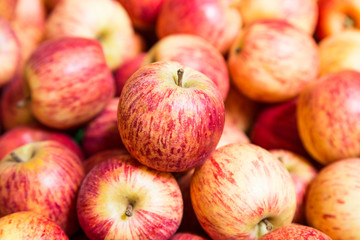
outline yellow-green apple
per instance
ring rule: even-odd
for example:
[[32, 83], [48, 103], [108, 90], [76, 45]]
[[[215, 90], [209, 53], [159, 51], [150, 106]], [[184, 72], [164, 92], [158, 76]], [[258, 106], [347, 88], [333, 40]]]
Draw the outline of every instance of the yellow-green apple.
[[76, 198], [81, 182], [85, 175], [82, 163], [78, 156], [62, 144], [55, 141], [40, 141], [26, 144], [14, 150], [3, 158], [0, 163], [0, 216], [4, 216], [8, 214], [20, 211], [32, 211], [40, 213], [56, 222], [68, 235], [75, 233], [79, 227], [76, 215]]
[[83, 162], [84, 169], [86, 174], [96, 165], [101, 162], [113, 157], [123, 155], [128, 155], [129, 153], [124, 149], [112, 149], [108, 150], [105, 150], [97, 153], [85, 159]]
[[130, 59], [125, 61], [121, 66], [114, 71], [114, 78], [115, 82], [116, 92], [115, 96], [120, 96], [122, 90], [125, 84], [125, 83], [131, 76], [134, 73], [141, 67], [146, 56], [146, 52], [142, 53], [141, 53]]
[[345, 70], [329, 75], [323, 76], [316, 82], [305, 89], [299, 96], [297, 108], [297, 121], [300, 137], [306, 149], [313, 158], [322, 164], [327, 164], [343, 158], [355, 157], [360, 155], [360, 143], [358, 140], [360, 136], [360, 124], [359, 120], [360, 110], [360, 105], [358, 104], [360, 100], [360, 73], [352, 70]]
[[323, 38], [319, 43], [320, 65], [320, 70], [319, 75], [322, 76], [328, 74], [350, 69], [353, 70], [360, 71], [360, 68], [358, 64], [358, 60], [360, 52], [360, 30], [356, 29], [350, 30], [345, 30], [333, 35]]
[[245, 27], [246, 26], [258, 20], [265, 19], [276, 19], [287, 20], [291, 24], [307, 33], [310, 37], [314, 33], [318, 19], [318, 6], [316, 0], [270, 0], [241, 0], [238, 4]]
[[177, 230], [181, 220], [183, 211], [183, 204], [179, 187], [175, 179], [171, 173], [156, 171], [141, 164], [129, 154], [112, 157], [94, 166], [84, 179], [79, 191], [77, 202], [77, 212], [80, 224], [83, 230], [90, 239], [149, 239], [166, 240], [170, 238]]
[[247, 132], [251, 129], [253, 124], [260, 109], [260, 104], [252, 100], [247, 97], [237, 89], [231, 80], [228, 94], [225, 100], [225, 118], [227, 122], [232, 122], [240, 130]]
[[349, 29], [359, 28], [360, 18], [360, 2], [356, 0], [318, 0], [318, 6], [319, 11], [318, 22], [315, 35], [316, 39], [320, 40], [326, 37], [340, 33], [342, 31]]
[[311, 182], [317, 174], [317, 170], [312, 164], [309, 160], [302, 156], [287, 150], [281, 149], [273, 149], [268, 151], [277, 159], [284, 164], [286, 168], [289, 172], [292, 179], [295, 187], [297, 204], [295, 215], [292, 222], [302, 224], [306, 224], [305, 213], [305, 199], [308, 187]]
[[29, 90], [32, 111], [35, 117], [43, 124], [50, 127], [60, 129], [70, 129], [86, 123], [102, 111], [108, 103], [113, 98], [115, 91], [114, 80], [111, 71], [107, 66], [101, 45], [95, 40], [91, 39], [75, 37], [65, 37], [57, 39], [46, 41], [39, 46], [31, 56], [25, 67], [25, 80]]
[[164, 1], [165, 0], [118, 0], [128, 13], [131, 20], [135, 28], [142, 29], [151, 29], [155, 28], [156, 21], [160, 10]]
[[96, 0], [64, 0], [59, 2], [50, 14], [46, 22], [45, 39], [52, 39], [66, 36], [83, 37], [98, 40], [103, 48], [107, 64], [113, 70], [120, 66], [126, 60], [136, 55], [138, 48], [133, 40], [134, 36], [134, 31], [129, 17], [125, 9], [121, 6], [119, 2], [112, 0], [104, 0], [100, 1]]
[[303, 88], [316, 79], [319, 71], [319, 58], [318, 47], [314, 39], [304, 32], [294, 27], [284, 20], [272, 20], [260, 20], [253, 23], [248, 26], [239, 34], [230, 51], [228, 62], [231, 77], [236, 85], [245, 95], [254, 100], [265, 102], [278, 102], [285, 101], [297, 96]]
[[321, 170], [310, 185], [307, 196], [306, 203], [306, 213], [307, 223], [311, 226], [323, 232], [333, 239], [335, 240], [342, 239], [360, 239], [360, 235], [359, 231], [360, 227], [360, 210], [359, 206], [360, 192], [360, 177], [359, 173], [360, 165], [360, 158], [354, 158], [352, 159], [343, 159], [328, 165]]
[[159, 40], [148, 52], [147, 56], [143, 63], [144, 65], [152, 62], [161, 61], [176, 61], [183, 65], [194, 69], [204, 74], [212, 80], [219, 89], [224, 99], [226, 98], [229, 88], [229, 73], [225, 59], [221, 53], [212, 45], [201, 37], [188, 34], [173, 34]]
[[0, 49], [0, 88], [10, 81], [16, 75], [20, 62], [21, 50], [18, 39], [16, 35], [8, 21], [0, 16], [0, 42], [1, 40]]
[[315, 240], [332, 240], [331, 238], [324, 233], [314, 228], [308, 226], [297, 224], [290, 224], [285, 226], [268, 233], [260, 238], [259, 240], [275, 240], [273, 239], [280, 240], [310, 240], [308, 239]]
[[250, 143], [250, 139], [249, 138], [244, 131], [240, 130], [234, 123], [225, 119], [225, 122], [222, 134], [217, 146], [217, 148], [224, 146], [228, 144], [237, 143]]
[[295, 213], [296, 205], [296, 199], [295, 188], [289, 173], [283, 164], [270, 153], [266, 150], [256, 145], [245, 143], [232, 144], [216, 149], [206, 162], [196, 169], [191, 181], [190, 189], [192, 204], [197, 217], [202, 226], [212, 239], [246, 239], [248, 240], [257, 239], [268, 232], [291, 223]]
[[81, 142], [82, 148], [87, 156], [91, 156], [98, 152], [105, 150], [117, 148], [121, 149], [125, 149], [120, 136], [117, 125], [117, 110], [119, 99], [119, 97], [114, 98], [106, 105], [104, 110], [89, 122], [84, 128], [83, 138]]
[[20, 211], [10, 214], [9, 214], [0, 218], [0, 238], [3, 240], [26, 239], [49, 240], [68, 240], [69, 238], [59, 225], [49, 218], [39, 213], [31, 211]]
[[226, 53], [235, 39], [242, 26], [242, 22], [240, 14], [236, 8], [224, 3], [222, 0], [197, 0], [193, 1], [171, 0], [165, 0], [159, 13], [156, 25], [156, 31], [159, 38], [178, 33], [184, 33], [196, 35], [202, 37], [218, 49], [222, 53]]
[[298, 132], [296, 112], [297, 104], [297, 98], [295, 98], [284, 102], [269, 105], [260, 110], [255, 119], [250, 135], [251, 142], [266, 149], [285, 149], [307, 157], [308, 154], [303, 145]]
[[4, 129], [7, 130], [11, 129], [17, 126], [24, 125], [32, 125], [37, 123], [36, 119], [32, 113], [31, 108], [31, 104], [26, 98], [27, 93], [24, 88], [23, 83], [23, 78], [20, 74], [16, 74], [16, 76], [7, 84], [3, 88], [3, 89], [0, 101], [1, 106], [0, 110], [2, 117], [2, 121]]
[[225, 118], [224, 103], [220, 92], [212, 80], [205, 75], [193, 69], [171, 61], [162, 61], [145, 65], [135, 72], [126, 83], [121, 94], [118, 107], [118, 127], [121, 138], [127, 150], [139, 161], [145, 165], [161, 171], [176, 172], [185, 171], [202, 164], [217, 146], [223, 130]]
[[49, 140], [57, 141], [72, 151], [82, 160], [84, 159], [84, 155], [81, 148], [79, 146], [71, 137], [64, 132], [57, 131], [50, 129], [48, 129], [40, 125], [26, 126], [18, 126], [5, 132], [4, 134], [0, 136], [0, 146], [2, 146], [0, 150], [0, 161], [4, 156], [8, 154], [15, 149], [28, 143]]
[[201, 236], [190, 233], [185, 233], [179, 232], [177, 233], [170, 238], [170, 240], [207, 240], [207, 239]]

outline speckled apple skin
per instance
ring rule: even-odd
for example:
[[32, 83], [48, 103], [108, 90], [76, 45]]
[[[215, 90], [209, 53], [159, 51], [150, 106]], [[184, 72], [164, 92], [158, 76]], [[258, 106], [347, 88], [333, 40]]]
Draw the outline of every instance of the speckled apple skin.
[[[175, 62], [164, 62], [149, 64], [139, 69], [126, 83], [121, 94], [118, 107], [118, 127], [123, 143], [129, 152], [139, 161], [149, 167], [162, 171], [174, 172], [185, 171], [200, 165], [216, 148], [223, 130], [225, 118], [224, 102], [218, 89], [211, 80], [201, 73]], [[177, 86], [177, 70], [184, 68], [183, 87]]]
[[359, 206], [360, 192], [360, 177], [359, 173], [360, 165], [360, 158], [354, 158], [352, 159], [342, 159], [327, 166], [321, 170], [310, 186], [306, 201], [306, 214], [308, 225], [313, 227], [323, 232], [335, 240], [348, 239], [360, 239], [360, 210]]
[[259, 240], [313, 240], [332, 240], [331, 238], [322, 232], [314, 228], [302, 225], [296, 224], [289, 224], [289, 225], [279, 228], [259, 238]]
[[207, 238], [202, 237], [195, 234], [189, 233], [177, 233], [169, 240], [207, 240]]
[[21, 211], [19, 212], [13, 213], [0, 218], [0, 238], [4, 240], [26, 239], [51, 240], [67, 240], [69, 239], [65, 232], [61, 228], [61, 227], [47, 217], [35, 212], [31, 211]]
[[250, 25], [239, 34], [230, 51], [228, 62], [231, 77], [238, 88], [245, 95], [254, 100], [265, 102], [280, 102], [285, 101], [297, 96], [305, 86], [316, 80], [319, 70], [319, 56], [317, 44], [312, 37], [294, 27], [285, 21], [272, 19], [270, 20], [260, 20]]
[[193, 208], [200, 223], [204, 229], [212, 239], [244, 239], [253, 240], [259, 237], [256, 231], [256, 227], [259, 222], [266, 218], [272, 223], [275, 229], [291, 223], [296, 209], [296, 200], [295, 189], [290, 176], [287, 170], [283, 164], [272, 156], [269, 152], [255, 145], [243, 143], [244, 144], [231, 144], [217, 149], [204, 164], [197, 168], [192, 178], [190, 189]]
[[110, 69], [107, 67], [101, 45], [96, 40], [74, 37], [67, 37], [45, 42], [37, 48], [28, 61], [25, 70], [25, 81], [28, 86], [31, 98], [32, 111], [35, 117], [42, 123], [47, 126], [59, 129], [67, 129], [76, 127], [87, 122], [101, 112], [113, 97], [115, 92], [114, 80]]
[[318, 161], [323, 164], [327, 164], [343, 158], [355, 157], [360, 155], [360, 124], [359, 120], [360, 112], [360, 93], [360, 73], [351, 70], [347, 71], [342, 71], [331, 75], [325, 76], [316, 83], [310, 86], [301, 93], [298, 101], [297, 112], [297, 120], [300, 137], [305, 147], [312, 156]]
[[[148, 168], [137, 161], [130, 154], [115, 156], [96, 165], [87, 175], [84, 180], [79, 192], [77, 204], [77, 211], [80, 224], [83, 230], [90, 239], [120, 239], [125, 240], [148, 239], [167, 240], [174, 234], [180, 224], [183, 212], [183, 203], [180, 189], [175, 179], [172, 174], [158, 171]], [[125, 215], [125, 211], [128, 204], [135, 201], [133, 208], [133, 214], [130, 218]]]

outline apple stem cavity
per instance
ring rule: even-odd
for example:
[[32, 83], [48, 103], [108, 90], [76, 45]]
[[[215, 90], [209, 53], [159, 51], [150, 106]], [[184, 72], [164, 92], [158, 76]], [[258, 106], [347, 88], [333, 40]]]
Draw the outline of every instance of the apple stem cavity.
[[133, 205], [132, 204], [128, 204], [127, 208], [126, 209], [125, 214], [127, 217], [131, 217], [133, 214]]
[[18, 107], [16, 108], [21, 108], [25, 107], [26, 104], [30, 101], [30, 97], [28, 97], [30, 96], [26, 97], [18, 101], [16, 105]]
[[349, 16], [346, 16], [344, 20], [344, 26], [346, 29], [349, 28], [354, 28], [355, 26], [355, 22], [353, 18]]
[[264, 220], [260, 221], [259, 226], [258, 236], [260, 237], [264, 235], [273, 230], [273, 226], [268, 219], [262, 219]]
[[178, 86], [181, 87], [182, 87], [182, 80], [184, 72], [183, 68], [181, 68], [177, 71], [178, 79]]
[[24, 162], [23, 159], [20, 158], [15, 152], [11, 152], [10, 155], [12, 159], [19, 163]]

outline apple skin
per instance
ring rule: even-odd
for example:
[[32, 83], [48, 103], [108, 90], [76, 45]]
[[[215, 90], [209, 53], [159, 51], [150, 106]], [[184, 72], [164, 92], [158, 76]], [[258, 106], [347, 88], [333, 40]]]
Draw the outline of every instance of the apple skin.
[[87, 124], [84, 129], [84, 132], [81, 144], [84, 151], [87, 156], [91, 156], [98, 152], [105, 150], [117, 148], [121, 149], [125, 149], [120, 136], [117, 125], [117, 109], [119, 100], [119, 96], [111, 100], [106, 106], [104, 110]]
[[308, 187], [312, 180], [316, 177], [317, 173], [317, 169], [312, 165], [312, 163], [305, 158], [297, 154], [287, 150], [279, 149], [273, 149], [268, 151], [277, 159], [283, 163], [286, 168], [289, 172], [294, 184], [296, 193], [296, 199], [297, 205], [295, 215], [292, 222], [302, 224], [306, 224], [305, 209], [305, 200]]
[[250, 140], [248, 136], [235, 125], [232, 122], [225, 120], [225, 122], [222, 134], [217, 146], [217, 148], [230, 144], [235, 143], [250, 143]]
[[360, 67], [358, 65], [358, 57], [360, 53], [360, 29], [352, 29], [350, 30], [344, 30], [334, 35], [331, 35], [322, 39], [319, 43], [320, 65], [320, 76], [323, 76], [332, 73], [338, 72], [344, 70], [353, 70], [360, 71]]
[[115, 84], [116, 88], [116, 92], [115, 96], [120, 96], [121, 93], [126, 81], [130, 78], [133, 73], [134, 73], [141, 67], [146, 56], [146, 53], [141, 53], [136, 56], [124, 62], [119, 68], [115, 70], [114, 75]]
[[345, 70], [321, 78], [302, 92], [298, 100], [297, 111], [297, 120], [300, 137], [305, 147], [311, 156], [320, 163], [325, 165], [340, 159], [359, 156], [360, 152], [360, 142], [358, 141], [360, 134], [360, 122], [358, 121], [360, 112], [360, 104], [359, 106], [360, 97], [358, 93], [360, 90], [360, 73], [352, 70]]
[[273, 239], [280, 240], [306, 240], [310, 239], [315, 240], [331, 240], [331, 238], [325, 234], [318, 230], [314, 228], [302, 225], [296, 224], [290, 224], [288, 225], [280, 228], [270, 232], [267, 234], [258, 239], [261, 240], [275, 240]]
[[250, 136], [251, 142], [268, 150], [273, 149], [281, 149], [288, 150], [301, 155], [307, 157], [308, 153], [303, 145], [298, 132], [296, 111], [298, 98], [296, 98], [283, 102], [267, 106], [259, 111], [256, 117]]
[[96, 153], [90, 157], [86, 158], [83, 162], [84, 169], [86, 174], [96, 165], [101, 162], [113, 157], [121, 155], [128, 155], [129, 153], [124, 149], [109, 149], [111, 150], [106, 150]]
[[228, 60], [228, 64], [231, 77], [234, 83], [242, 93], [253, 100], [272, 103], [285, 101], [295, 97], [301, 92], [301, 90], [316, 79], [319, 71], [319, 58], [318, 47], [313, 38], [302, 31], [294, 27], [284, 20], [272, 20], [260, 20], [251, 24], [240, 33], [232, 46]]
[[158, 16], [156, 27], [157, 36], [161, 39], [166, 36], [178, 33], [183, 33], [196, 35], [203, 38], [217, 48], [221, 53], [226, 54], [241, 28], [242, 24], [240, 13], [235, 7], [231, 7], [218, 0], [196, 0], [192, 1], [174, 0], [165, 0]]
[[1, 42], [0, 49], [0, 88], [10, 81], [16, 75], [20, 62], [20, 55], [21, 51], [18, 39], [13, 29], [7, 20], [1, 17], [0, 18], [0, 38]]
[[[180, 188], [171, 173], [162, 172], [151, 169], [141, 164], [129, 154], [114, 157], [99, 163], [87, 174], [82, 184], [78, 195], [77, 206], [77, 211], [80, 224], [83, 230], [90, 239], [154, 239], [165, 240], [170, 238], [176, 231], [181, 221], [183, 210], [183, 205]], [[131, 204], [132, 206], [132, 215], [127, 215], [126, 211]]]
[[225, 100], [229, 90], [229, 86], [230, 82], [229, 77], [229, 73], [225, 59], [221, 53], [212, 45], [202, 38], [194, 35], [186, 34], [173, 34], [161, 39], [149, 50], [146, 58], [142, 64], [145, 65], [152, 62], [161, 61], [175, 61], [186, 66], [194, 69], [206, 75], [215, 83], [222, 95], [224, 100]]
[[212, 239], [257, 239], [269, 231], [265, 229], [265, 221], [272, 223], [272, 229], [276, 229], [291, 223], [295, 213], [296, 205], [296, 199], [295, 188], [289, 173], [283, 164], [275, 158], [266, 150], [256, 145], [243, 143], [244, 144], [231, 144], [217, 149], [208, 159], [205, 163], [196, 169], [191, 181], [190, 191], [193, 208], [200, 223], [204, 229]]
[[[27, 93], [23, 85], [23, 78], [20, 74], [16, 74], [16, 76], [7, 84], [3, 87], [0, 102], [1, 106], [0, 109], [2, 117], [3, 126], [5, 130], [9, 130], [15, 127], [22, 125], [33, 125], [39, 123], [33, 115], [31, 109], [31, 103], [25, 100]], [[20, 102], [23, 105], [19, 106]]]
[[265, 19], [274, 19], [287, 20], [291, 24], [307, 33], [309, 36], [313, 35], [317, 24], [318, 18], [318, 6], [315, 0], [274, 0], [270, 1], [266, 0], [242, 0], [238, 3], [242, 18], [245, 26], [247, 26], [254, 22], [258, 20]]
[[360, 235], [359, 231], [360, 227], [360, 214], [358, 205], [360, 196], [360, 179], [359, 175], [360, 161], [359, 157], [354, 159], [343, 159], [325, 166], [318, 174], [311, 184], [308, 191], [306, 202], [306, 216], [308, 225], [322, 231], [334, 240], [341, 239], [359, 239]]
[[7, 215], [0, 218], [0, 238], [4, 240], [21, 239], [32, 239], [63, 240], [67, 240], [69, 239], [64, 231], [52, 220], [46, 217], [41, 214], [31, 211], [21, 211]]
[[208, 240], [205, 238], [194, 234], [188, 233], [176, 233], [175, 235], [170, 238], [170, 240]]
[[118, 0], [122, 6], [126, 9], [132, 22], [135, 27], [135, 28], [142, 29], [154, 29], [155, 27], [157, 18], [160, 10], [164, 1], [165, 0]]
[[101, 45], [95, 40], [91, 39], [72, 37], [66, 37], [58, 39], [47, 41], [41, 44], [31, 56], [25, 67], [25, 80], [30, 92], [32, 112], [38, 121], [47, 126], [58, 129], [70, 129], [86, 123], [102, 111], [115, 94], [114, 80], [111, 72], [106, 63]]
[[[202, 73], [175, 62], [165, 61], [148, 64], [142, 67], [126, 82], [119, 100], [118, 111], [118, 127], [123, 143], [130, 154], [145, 165], [161, 171], [176, 172], [185, 171], [195, 167], [201, 165], [217, 146], [223, 130], [225, 118], [224, 103], [220, 92], [213, 82]], [[183, 69], [182, 87], [178, 86], [178, 69]]]
[[56, 222], [65, 232], [68, 236], [74, 233], [78, 230], [79, 226], [76, 216], [76, 201], [77, 193], [84, 175], [84, 170], [81, 161], [78, 156], [63, 145], [54, 141], [43, 141], [26, 144], [12, 151], [22, 160], [18, 162], [9, 154], [4, 157], [0, 163], [0, 216], [4, 216], [8, 214], [20, 211], [33, 211], [42, 214]]
[[18, 0], [1, 0], [0, 3], [0, 17], [1, 15], [4, 19], [9, 20], [15, 11]]
[[98, 40], [101, 44], [108, 65], [111, 70], [114, 70], [122, 64], [125, 60], [135, 56], [138, 49], [134, 40], [134, 31], [129, 17], [126, 11], [119, 2], [112, 0], [79, 0], [75, 1], [71, 0], [64, 0], [59, 2], [48, 17], [46, 24], [45, 39], [52, 39], [66, 36], [90, 38]]

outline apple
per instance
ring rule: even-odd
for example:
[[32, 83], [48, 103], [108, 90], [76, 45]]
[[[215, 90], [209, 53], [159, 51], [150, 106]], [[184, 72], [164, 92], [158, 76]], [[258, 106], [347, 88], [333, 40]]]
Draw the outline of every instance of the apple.
[[0, 18], [0, 39], [1, 43], [0, 48], [0, 88], [10, 81], [14, 77], [17, 72], [19, 66], [20, 60], [20, 53], [21, 51], [18, 39], [13, 29], [7, 20], [1, 17]]
[[359, 231], [360, 227], [360, 208], [358, 207], [360, 195], [360, 177], [359, 173], [360, 163], [360, 159], [358, 158], [351, 159], [347, 158], [332, 163], [324, 167], [318, 174], [309, 187], [306, 203], [306, 216], [309, 226], [313, 227], [323, 232], [333, 239], [360, 239], [360, 235]]
[[194, 234], [188, 233], [176, 233], [175, 235], [170, 238], [170, 240], [205, 240], [207, 239], [200, 236]]
[[115, 70], [114, 75], [115, 84], [116, 88], [116, 92], [115, 96], [120, 96], [121, 93], [126, 81], [130, 78], [133, 73], [134, 73], [141, 67], [146, 56], [146, 52], [139, 54], [132, 58], [125, 61], [120, 67]]
[[0, 136], [0, 161], [4, 156], [8, 154], [15, 149], [19, 147], [28, 143], [40, 141], [51, 140], [59, 142], [72, 151], [83, 161], [84, 157], [82, 150], [78, 145], [70, 136], [63, 132], [56, 131], [52, 129], [48, 129], [40, 125], [34, 125], [32, 126], [18, 126], [5, 132], [4, 134]]
[[317, 169], [313, 166], [311, 162], [302, 156], [287, 150], [281, 149], [273, 149], [268, 151], [277, 159], [284, 164], [284, 165], [289, 172], [292, 179], [295, 187], [297, 204], [295, 215], [292, 222], [302, 224], [306, 224], [305, 213], [305, 199], [308, 187], [312, 180], [316, 177], [317, 173]]
[[134, 26], [139, 29], [151, 29], [155, 28], [157, 18], [160, 10], [164, 1], [165, 0], [118, 0], [128, 13], [131, 20]]
[[25, 67], [24, 77], [27, 85], [31, 100], [31, 108], [36, 119], [46, 126], [58, 129], [68, 129], [76, 127], [86, 123], [102, 111], [108, 103], [113, 98], [115, 91], [114, 80], [111, 72], [106, 63], [101, 45], [96, 40], [76, 37], [65, 37], [57, 39], [46, 41], [39, 46], [31, 56]]
[[302, 225], [296, 224], [289, 224], [273, 231], [272, 231], [258, 239], [261, 240], [296, 240], [303, 239], [322, 240], [331, 240], [331, 238], [322, 232], [314, 228]]
[[111, 149], [107, 150], [104, 150], [93, 155], [85, 159], [83, 162], [84, 169], [86, 174], [96, 165], [99, 163], [108, 159], [117, 156], [126, 155], [130, 154], [124, 149]]
[[212, 80], [203, 74], [193, 69], [172, 61], [163, 61], [145, 65], [135, 72], [126, 83], [121, 94], [118, 107], [118, 128], [122, 141], [129, 153], [144, 165], [161, 171], [176, 172], [185, 171], [202, 164], [217, 146], [223, 130], [225, 113], [224, 103], [220, 92]]
[[272, 20], [259, 20], [250, 25], [241, 32], [232, 46], [228, 60], [230, 74], [235, 84], [241, 92], [250, 98], [257, 101], [274, 103], [288, 100], [297, 96], [301, 91], [305, 87], [316, 79], [319, 71], [319, 55], [317, 45], [313, 38], [304, 32], [294, 27], [284, 20]]
[[319, 11], [318, 22], [316, 30], [315, 37], [319, 40], [329, 36], [338, 34], [342, 31], [349, 29], [359, 29], [358, 24], [360, 20], [360, 13], [359, 15], [360, 8], [360, 4], [358, 1], [348, 0], [318, 0], [318, 6]]
[[245, 27], [246, 26], [258, 20], [267, 19], [275, 19], [286, 20], [297, 28], [305, 32], [310, 36], [314, 33], [318, 19], [318, 6], [316, 0], [274, 0], [270, 1], [266, 0], [241, 0], [238, 4]]
[[319, 43], [320, 65], [320, 74], [321, 76], [337, 72], [344, 70], [353, 70], [360, 71], [360, 67], [358, 65], [358, 57], [360, 53], [360, 29], [353, 29], [351, 30], [344, 30], [336, 34], [323, 38]]
[[183, 210], [183, 204], [179, 187], [175, 179], [171, 173], [162, 172], [151, 169], [141, 164], [129, 154], [116, 156], [100, 163], [93, 167], [91, 171], [87, 174], [80, 188], [77, 203], [77, 212], [80, 224], [83, 230], [90, 239], [150, 239], [167, 240], [175, 233], [181, 221]]
[[306, 157], [308, 157], [308, 154], [303, 145], [298, 132], [296, 112], [298, 99], [294, 98], [280, 103], [269, 105], [260, 110], [254, 122], [250, 135], [251, 142], [266, 149], [283, 149], [288, 150]]
[[45, 39], [52, 39], [66, 36], [79, 37], [83, 37], [98, 40], [102, 47], [108, 65], [112, 71], [120, 66], [125, 60], [135, 56], [138, 52], [133, 40], [134, 36], [134, 31], [129, 17], [125, 9], [121, 6], [119, 2], [111, 0], [79, 0], [75, 1], [71, 0], [63, 0], [58, 3], [50, 14], [46, 22]]
[[117, 148], [121, 149], [125, 149], [120, 136], [117, 125], [117, 109], [119, 100], [119, 96], [110, 100], [103, 111], [93, 119], [85, 126], [84, 131], [83, 137], [81, 142], [82, 148], [87, 156], [91, 156], [98, 152], [105, 150]]
[[239, 143], [224, 146], [216, 149], [206, 162], [196, 169], [191, 181], [190, 189], [192, 204], [198, 220], [204, 229], [212, 239], [246, 239], [248, 240], [257, 239], [268, 232], [291, 223], [295, 213], [296, 205], [296, 197], [295, 188], [289, 173], [283, 164], [279, 161], [270, 153], [266, 150], [258, 146], [247, 143]]
[[0, 216], [4, 216], [8, 214], [20, 211], [34, 211], [52, 219], [56, 223], [64, 230], [67, 235], [71, 235], [77, 231], [79, 227], [76, 216], [76, 201], [77, 193], [84, 175], [84, 170], [81, 162], [78, 156], [63, 145], [54, 141], [41, 141], [26, 144], [14, 150], [3, 158], [0, 162]]
[[297, 120], [300, 137], [305, 147], [311, 156], [321, 164], [328, 164], [343, 158], [355, 157], [360, 155], [360, 142], [358, 141], [360, 134], [360, 124], [359, 120], [360, 108], [359, 102], [360, 96], [358, 93], [360, 90], [360, 73], [352, 70], [346, 70], [325, 76], [306, 88], [300, 95], [297, 107]]
[[1, 0], [0, 3], [0, 17], [1, 15], [4, 19], [9, 20], [15, 11], [17, 2], [19, 0]]
[[41, 214], [31, 211], [21, 211], [7, 215], [0, 218], [0, 238], [4, 240], [25, 239], [63, 240], [67, 240], [69, 239], [61, 227], [52, 220], [46, 217]]
[[174, 34], [169, 36], [168, 36], [161, 39], [149, 50], [146, 58], [144, 61], [143, 65], [153, 62], [160, 61], [176, 61], [183, 65], [194, 69], [208, 76], [215, 84], [219, 88], [224, 100], [228, 94], [230, 81], [229, 78], [229, 73], [226, 62], [222, 54], [212, 45], [202, 38], [194, 35], [186, 34]]
[[225, 122], [222, 134], [217, 146], [217, 148], [224, 146], [228, 144], [237, 143], [250, 143], [250, 141], [249, 137], [234, 124], [233, 123], [233, 122], [225, 120]]
[[178, 33], [184, 33], [196, 35], [202, 37], [218, 49], [221, 53], [226, 54], [241, 28], [242, 24], [240, 13], [236, 8], [229, 5], [220, 0], [198, 0], [194, 1], [172, 0], [165, 0], [163, 3], [157, 19], [156, 28], [157, 35], [159, 38]]

